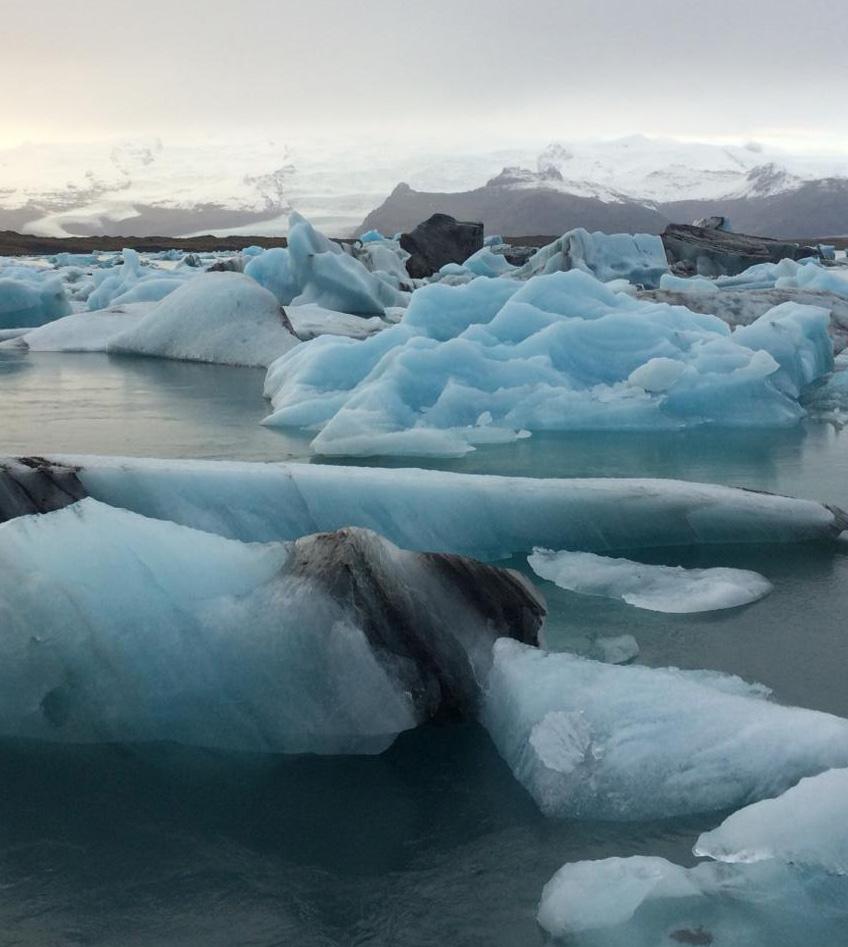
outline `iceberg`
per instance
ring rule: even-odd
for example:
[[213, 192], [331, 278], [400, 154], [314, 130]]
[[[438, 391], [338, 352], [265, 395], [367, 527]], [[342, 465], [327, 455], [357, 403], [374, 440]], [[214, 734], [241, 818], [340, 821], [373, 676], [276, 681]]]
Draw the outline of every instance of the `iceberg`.
[[524, 279], [543, 274], [576, 269], [590, 274], [603, 282], [621, 279], [650, 288], [657, 287], [662, 276], [668, 272], [668, 262], [661, 237], [650, 234], [607, 234], [599, 231], [591, 233], [582, 228], [570, 230], [555, 241], [539, 249], [524, 266], [512, 273], [515, 278]]
[[819, 868], [831, 873], [848, 877], [848, 769], [833, 769], [805, 779], [776, 798], [763, 800], [733, 813], [719, 827], [700, 836], [694, 848], [695, 855], [729, 863], [750, 863], [776, 859], [796, 865]]
[[12, 278], [6, 269], [0, 269], [0, 329], [12, 329], [22, 327], [35, 327], [66, 316], [72, 311], [61, 279], [54, 275], [47, 275], [41, 278]]
[[289, 251], [285, 248], [278, 247], [265, 250], [251, 258], [244, 268], [244, 273], [255, 280], [262, 286], [272, 292], [282, 306], [288, 306], [300, 290], [292, 275], [289, 263]]
[[715, 859], [688, 869], [658, 857], [635, 856], [565, 864], [544, 887], [537, 915], [540, 925], [554, 937], [569, 938], [569, 943], [615, 947], [651, 947], [668, 939], [689, 944], [741, 944], [768, 947], [778, 944], [841, 944], [848, 921], [848, 835], [845, 830], [848, 808], [848, 770], [830, 770], [805, 779], [776, 798], [757, 802], [736, 812], [714, 830], [700, 835], [694, 854]]
[[405, 549], [445, 551], [493, 561], [529, 551], [538, 546], [600, 552], [629, 549], [723, 543], [833, 542], [848, 525], [845, 513], [815, 502], [733, 488], [670, 480], [630, 479], [534, 479], [428, 471], [299, 464], [60, 456], [46, 459], [54, 465], [73, 469], [88, 495], [112, 505], [244, 541], [292, 540], [304, 535], [355, 526], [371, 529]]
[[783, 706], [767, 700], [767, 689], [715, 672], [604, 664], [569, 654], [544, 652], [504, 639], [496, 643], [482, 719], [503, 758], [546, 816], [559, 818], [643, 820], [720, 810], [776, 795], [805, 777], [848, 764], [848, 720], [806, 709]]
[[151, 311], [154, 304], [141, 302], [125, 304], [114, 304], [105, 309], [92, 312], [82, 311], [48, 323], [30, 331], [16, 340], [14, 346], [38, 352], [105, 352], [113, 340], [129, 329], [138, 325]]
[[398, 733], [433, 717], [472, 714], [491, 663], [492, 643], [498, 635], [515, 634], [531, 644], [537, 641], [545, 607], [528, 583], [517, 574], [458, 557], [404, 552], [371, 532], [353, 529], [302, 538], [293, 543], [248, 544], [120, 510], [87, 498], [55, 512], [19, 517], [0, 525], [0, 731], [5, 736], [75, 743], [168, 740], [198, 746], [267, 752], [381, 753]]
[[760, 574], [747, 570], [727, 568], [692, 569], [659, 565], [649, 565], [626, 559], [604, 557], [592, 553], [535, 549], [527, 561], [536, 574], [562, 588], [579, 593], [619, 599], [638, 608], [676, 614], [701, 612], [736, 607], [756, 601], [773, 591], [771, 583]]
[[143, 302], [159, 301], [174, 291], [188, 278], [192, 278], [195, 274], [190, 270], [186, 272], [170, 271], [144, 266], [140, 254], [133, 249], [125, 248], [122, 252], [122, 264], [116, 267], [102, 268], [93, 271], [93, 289], [87, 296], [87, 306], [90, 311], [102, 309], [116, 303]]
[[289, 217], [288, 260], [291, 277], [298, 287], [298, 295], [291, 300], [295, 304], [313, 303], [327, 309], [367, 316], [383, 316], [387, 307], [406, 306], [409, 296], [373, 273], [357, 259], [345, 252], [340, 245], [322, 235], [301, 215], [294, 213]]
[[138, 324], [110, 340], [108, 352], [143, 355], [244, 366], [266, 366], [297, 344], [297, 339], [286, 329], [279, 304], [273, 294], [243, 274], [228, 272], [202, 274], [186, 282], [152, 309]]
[[378, 316], [370, 317], [357, 316], [328, 309], [312, 304], [285, 307], [285, 312], [291, 326], [298, 339], [305, 341], [324, 335], [344, 336], [357, 339], [363, 339], [386, 328], [388, 323]]
[[367, 455], [460, 456], [482, 443], [502, 442], [540, 430], [674, 430], [692, 426], [775, 427], [795, 425], [805, 413], [797, 398], [801, 388], [830, 371], [833, 362], [826, 310], [794, 305], [781, 306], [733, 334], [723, 320], [682, 308], [641, 301], [614, 291], [586, 273], [576, 270], [533, 278], [525, 283], [506, 278], [478, 279], [460, 287], [436, 284], [417, 290], [401, 322], [365, 341], [326, 338], [314, 340], [271, 365], [264, 390], [274, 409], [264, 424], [317, 431], [311, 446], [317, 454], [340, 456]]

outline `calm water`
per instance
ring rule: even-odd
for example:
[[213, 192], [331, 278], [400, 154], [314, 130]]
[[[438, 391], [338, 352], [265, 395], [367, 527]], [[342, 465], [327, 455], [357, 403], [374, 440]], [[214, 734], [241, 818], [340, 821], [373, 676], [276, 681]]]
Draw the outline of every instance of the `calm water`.
[[[697, 833], [718, 823], [721, 813], [652, 824], [555, 823], [542, 818], [477, 726], [428, 727], [403, 736], [380, 758], [254, 758], [167, 747], [60, 748], [6, 743], [0, 749], [0, 945], [322, 945], [467, 945], [515, 947], [545, 943], [533, 919], [541, 888], [562, 862], [613, 855], [658, 854], [691, 865], [690, 849]], [[0, 356], [0, 453], [79, 452], [283, 460], [307, 455], [306, 441], [263, 428], [262, 372], [96, 355], [4, 355]], [[749, 607], [691, 616], [661, 615], [543, 585], [550, 607], [549, 645], [585, 650], [596, 635], [634, 634], [646, 664], [718, 668], [769, 684], [782, 701], [848, 715], [847, 663], [848, 555], [816, 549], [716, 548], [652, 553], [652, 561], [702, 566], [722, 564], [756, 569], [771, 578], [776, 591]], [[820, 423], [789, 432], [544, 436], [438, 465], [448, 469], [529, 475], [658, 475], [722, 482], [818, 498], [848, 506], [848, 434]]]

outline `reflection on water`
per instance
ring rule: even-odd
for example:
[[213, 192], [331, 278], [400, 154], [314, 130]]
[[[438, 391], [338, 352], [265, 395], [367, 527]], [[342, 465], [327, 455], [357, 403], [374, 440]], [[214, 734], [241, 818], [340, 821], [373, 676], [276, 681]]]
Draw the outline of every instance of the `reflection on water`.
[[31, 454], [62, 452], [171, 457], [234, 458], [249, 460], [283, 460], [306, 455], [308, 439], [262, 427], [259, 422], [267, 413], [267, 403], [262, 396], [264, 370], [207, 365], [162, 359], [82, 354], [0, 352], [0, 402], [2, 409], [0, 448], [4, 453]]
[[[2, 401], [1, 452], [10, 453], [64, 452], [255, 460], [309, 459], [309, 437], [298, 432], [264, 428], [259, 423], [269, 409], [262, 395], [263, 370], [121, 356], [0, 352], [0, 397]], [[591, 432], [541, 433], [515, 443], [481, 448], [460, 459], [419, 458], [315, 459], [319, 462], [396, 467], [422, 466], [455, 471], [542, 477], [607, 476], [671, 477], [729, 484], [819, 499], [848, 506], [848, 430], [839, 432], [827, 423], [811, 423], [786, 430], [695, 430], [679, 432]]]
[[[795, 495], [848, 505], [848, 430], [838, 431], [828, 424], [811, 422], [788, 429], [766, 431], [699, 429], [676, 432], [579, 432], [539, 433], [511, 444], [487, 446], [458, 459], [422, 458], [371, 458], [368, 465], [396, 467], [422, 466], [453, 471], [540, 477], [664, 477], [733, 485]], [[323, 463], [345, 463], [351, 461], [322, 458]]]
[[5, 787], [0, 797], [0, 930], [15, 932], [15, 944], [182, 945], [313, 945], [368, 944], [392, 947], [432, 944], [512, 947], [544, 943], [533, 918], [541, 887], [566, 859], [595, 855], [657, 852], [690, 864], [689, 849], [709, 818], [630, 826], [546, 821], [500, 760], [486, 734], [476, 726], [429, 727], [402, 736], [389, 751], [377, 758], [243, 758], [170, 747], [129, 748], [74, 748], [6, 744], [0, 748]]

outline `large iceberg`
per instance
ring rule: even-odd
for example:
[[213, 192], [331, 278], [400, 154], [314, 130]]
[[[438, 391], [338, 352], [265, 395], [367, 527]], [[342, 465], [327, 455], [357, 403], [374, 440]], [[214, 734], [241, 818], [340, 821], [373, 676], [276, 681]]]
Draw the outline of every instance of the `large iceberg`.
[[366, 530], [349, 530], [302, 538], [293, 543], [247, 544], [111, 507], [89, 498], [54, 512], [15, 518], [0, 526], [0, 733], [6, 736], [75, 742], [171, 740], [201, 746], [272, 752], [380, 752], [396, 734], [432, 717], [474, 713], [497, 635], [514, 634], [536, 643], [545, 608], [527, 582], [516, 574], [459, 557], [405, 552]]
[[561, 818], [643, 820], [723, 809], [776, 795], [803, 778], [833, 767], [848, 766], [848, 721], [825, 713], [779, 705], [767, 699], [768, 690], [722, 673], [603, 664], [565, 653], [547, 653], [504, 639], [496, 643], [483, 720], [503, 758], [546, 815]]
[[114, 352], [246, 366], [266, 366], [298, 343], [286, 327], [282, 311], [274, 295], [243, 274], [222, 272], [203, 274], [185, 283], [163, 300], [138, 324], [110, 340], [108, 350]]
[[834, 540], [848, 525], [845, 513], [812, 501], [726, 487], [670, 480], [630, 479], [542, 479], [460, 474], [445, 472], [317, 465], [70, 456], [54, 458], [54, 465], [72, 468], [89, 495], [109, 504], [244, 541], [290, 540], [307, 534], [354, 526], [372, 529], [404, 548], [460, 553], [494, 561], [541, 546], [603, 552], [627, 549], [720, 543], [774, 543]]
[[772, 589], [771, 583], [761, 575], [753, 571], [730, 568], [688, 569], [678, 566], [649, 565], [626, 559], [600, 556], [592, 553], [535, 549], [527, 561], [535, 573], [561, 587], [578, 593], [620, 599], [638, 608], [669, 613], [691, 613], [736, 607], [753, 602], [767, 595]]
[[462, 455], [476, 445], [501, 441], [535, 430], [611, 429], [616, 430], [678, 429], [698, 425], [769, 427], [794, 425], [805, 413], [797, 398], [802, 387], [831, 370], [832, 354], [826, 310], [787, 304], [734, 332], [719, 318], [619, 294], [582, 271], [539, 276], [523, 283], [507, 278], [477, 279], [464, 286], [431, 285], [417, 291], [400, 323], [365, 341], [324, 338], [313, 341], [275, 362], [268, 371], [265, 390], [274, 407], [266, 425], [317, 430], [312, 449], [325, 455]]

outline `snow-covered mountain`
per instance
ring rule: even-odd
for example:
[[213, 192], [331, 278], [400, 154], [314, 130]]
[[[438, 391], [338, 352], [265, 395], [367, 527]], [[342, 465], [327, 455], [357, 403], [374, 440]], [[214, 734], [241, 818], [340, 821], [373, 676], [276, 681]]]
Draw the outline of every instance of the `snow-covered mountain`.
[[182, 143], [152, 139], [82, 144], [26, 144], [0, 151], [0, 227], [48, 236], [112, 234], [285, 233], [287, 215], [293, 207], [312, 218], [323, 230], [342, 236], [353, 233], [365, 217], [403, 181], [414, 191], [441, 194], [472, 192], [489, 185], [504, 200], [522, 200], [517, 192], [556, 192], [568, 199], [586, 199], [616, 208], [636, 204], [663, 215], [666, 205], [721, 201], [735, 203], [795, 193], [825, 180], [848, 181], [848, 156], [827, 157], [794, 155], [752, 143], [732, 147], [634, 136], [604, 141], [557, 142], [547, 146], [483, 150], [401, 146], [393, 142], [308, 142], [234, 135]]

